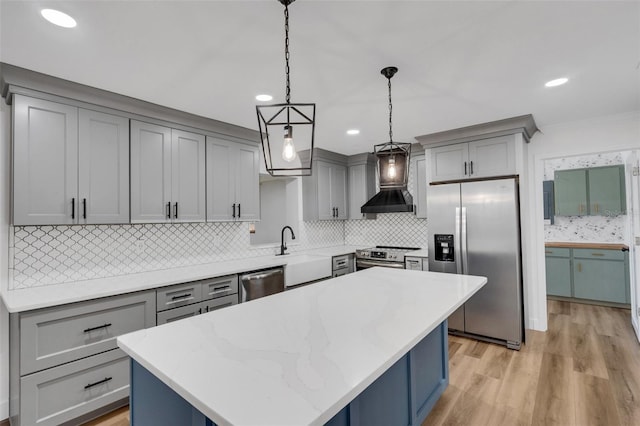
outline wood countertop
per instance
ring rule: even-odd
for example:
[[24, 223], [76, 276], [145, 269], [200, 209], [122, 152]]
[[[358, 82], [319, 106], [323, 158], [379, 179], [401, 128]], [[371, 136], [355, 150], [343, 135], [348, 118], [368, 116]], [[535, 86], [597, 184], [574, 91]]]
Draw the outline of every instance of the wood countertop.
[[609, 243], [595, 243], [563, 242], [547, 242], [544, 247], [557, 248], [571, 248], [592, 249], [611, 250], [615, 250], [628, 251], [629, 247], [625, 244]]

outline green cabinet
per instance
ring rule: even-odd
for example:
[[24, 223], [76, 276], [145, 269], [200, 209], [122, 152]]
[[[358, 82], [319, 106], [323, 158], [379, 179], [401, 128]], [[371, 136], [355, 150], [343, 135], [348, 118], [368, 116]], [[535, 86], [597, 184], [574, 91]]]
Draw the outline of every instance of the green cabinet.
[[584, 299], [596, 300], [619, 303], [630, 303], [629, 290], [628, 252], [609, 250], [573, 249], [574, 265], [573, 269], [574, 277], [574, 297]]
[[545, 248], [546, 274], [546, 280], [547, 294], [557, 296], [572, 297], [571, 266], [571, 249], [567, 248]]
[[628, 251], [622, 251], [618, 249], [567, 248], [545, 247], [545, 254], [547, 295], [552, 296], [559, 296], [598, 301], [626, 304], [630, 304]]
[[589, 169], [588, 177], [589, 199], [589, 208], [590, 214], [609, 216], [619, 215], [626, 213], [626, 201], [624, 171], [624, 166], [608, 166]]
[[623, 165], [616, 165], [583, 169], [559, 170], [554, 173], [555, 215], [562, 216], [604, 215], [612, 216], [626, 213], [626, 200]]
[[556, 171], [554, 177], [554, 187], [555, 215], [560, 216], [581, 216], [587, 214], [587, 174], [586, 169], [576, 169], [574, 170], [566, 170]]

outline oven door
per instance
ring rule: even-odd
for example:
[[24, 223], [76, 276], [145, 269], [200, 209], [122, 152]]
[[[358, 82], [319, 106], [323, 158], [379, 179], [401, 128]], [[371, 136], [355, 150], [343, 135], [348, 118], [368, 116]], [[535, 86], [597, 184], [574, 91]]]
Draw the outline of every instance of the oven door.
[[404, 269], [404, 264], [399, 262], [380, 261], [376, 260], [362, 259], [356, 259], [356, 269], [357, 271], [377, 266], [401, 269]]

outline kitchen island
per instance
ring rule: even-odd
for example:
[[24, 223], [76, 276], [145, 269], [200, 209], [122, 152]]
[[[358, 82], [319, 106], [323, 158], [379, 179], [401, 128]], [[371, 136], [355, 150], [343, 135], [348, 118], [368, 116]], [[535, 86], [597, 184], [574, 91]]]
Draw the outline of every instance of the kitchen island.
[[133, 426], [172, 424], [294, 425], [419, 424], [426, 416], [448, 384], [446, 318], [487, 282], [483, 277], [378, 268], [371, 268], [362, 271], [191, 318], [118, 337], [118, 346], [131, 357], [131, 420]]

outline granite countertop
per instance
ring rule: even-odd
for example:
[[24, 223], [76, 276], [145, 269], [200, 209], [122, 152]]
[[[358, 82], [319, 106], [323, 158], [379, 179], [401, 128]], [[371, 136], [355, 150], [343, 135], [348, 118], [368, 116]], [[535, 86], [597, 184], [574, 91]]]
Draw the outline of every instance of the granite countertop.
[[329, 420], [460, 306], [486, 283], [486, 278], [480, 277], [376, 267], [209, 313], [118, 337], [118, 346], [216, 424], [320, 425]]
[[359, 246], [341, 245], [291, 253], [289, 256], [265, 256], [248, 258], [146, 272], [111, 277], [20, 289], [2, 291], [1, 295], [5, 305], [10, 313], [20, 312], [122, 294], [187, 282], [255, 270], [286, 265], [288, 260], [298, 254], [311, 254], [323, 256], [335, 256], [354, 252]]

